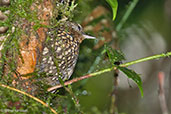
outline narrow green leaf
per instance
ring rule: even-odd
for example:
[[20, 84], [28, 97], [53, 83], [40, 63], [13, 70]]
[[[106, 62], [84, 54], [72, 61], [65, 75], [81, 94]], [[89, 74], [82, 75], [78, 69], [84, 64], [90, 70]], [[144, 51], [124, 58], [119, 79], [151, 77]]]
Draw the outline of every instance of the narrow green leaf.
[[113, 12], [113, 20], [115, 20], [117, 12], [118, 4], [117, 0], [106, 0], [111, 7]]
[[143, 97], [143, 93], [142, 82], [140, 76], [134, 71], [124, 67], [118, 67], [122, 72], [126, 74], [128, 78], [130, 78], [136, 83], [140, 90], [141, 94], [142, 98]]
[[60, 76], [59, 75], [58, 79], [60, 83], [63, 87], [65, 87], [64, 82]]

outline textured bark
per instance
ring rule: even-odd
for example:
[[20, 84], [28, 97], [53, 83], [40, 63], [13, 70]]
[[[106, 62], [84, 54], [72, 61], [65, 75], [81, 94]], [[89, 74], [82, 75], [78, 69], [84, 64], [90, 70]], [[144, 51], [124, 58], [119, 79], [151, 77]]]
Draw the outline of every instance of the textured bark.
[[[16, 72], [17, 70], [18, 75], [15, 74], [14, 76], [17, 80], [17, 78], [20, 79], [16, 81], [15, 79], [12, 84], [16, 84], [21, 81], [25, 80], [25, 84], [21, 84], [28, 89], [28, 93], [29, 92], [33, 89], [32, 86], [29, 85], [33, 84], [30, 82], [32, 81], [26, 80], [33, 76], [21, 76], [24, 75], [29, 74], [34, 72], [36, 65], [39, 59], [39, 55], [42, 51], [42, 45], [46, 38], [46, 33], [48, 30], [47, 28], [43, 27], [38, 28], [36, 32], [33, 28], [33, 26], [36, 24], [33, 22], [28, 22], [27, 20], [23, 20], [22, 26], [23, 31], [26, 31], [26, 34], [22, 34], [21, 39], [20, 46], [20, 50], [21, 56], [18, 56], [17, 61], [17, 67]], [[33, 3], [31, 7], [31, 10], [37, 10], [37, 15], [42, 25], [49, 25], [51, 16], [52, 18], [53, 5], [51, 0], [44, 0], [41, 2]]]

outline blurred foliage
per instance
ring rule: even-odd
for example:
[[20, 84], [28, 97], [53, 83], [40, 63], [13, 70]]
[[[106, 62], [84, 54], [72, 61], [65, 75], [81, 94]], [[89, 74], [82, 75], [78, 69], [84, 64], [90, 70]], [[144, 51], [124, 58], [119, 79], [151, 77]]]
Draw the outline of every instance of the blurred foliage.
[[[79, 96], [82, 109], [86, 112], [91, 114], [95, 113], [104, 114], [106, 111], [108, 114], [108, 110], [110, 106], [110, 101], [111, 99], [109, 97], [112, 90], [113, 78], [113, 73], [111, 72], [112, 73], [102, 74], [103, 75], [96, 77], [91, 78], [93, 79], [84, 80], [80, 82], [73, 84], [73, 89], [77, 91], [84, 92], [86, 91], [87, 95], [86, 96], [82, 95]], [[144, 1], [139, 1], [135, 8], [131, 14], [121, 30], [117, 33], [120, 46], [121, 47], [123, 46], [128, 37], [124, 30], [130, 27], [131, 26], [136, 25], [142, 27], [141, 29], [145, 30], [143, 27], [144, 23], [148, 22], [152, 24], [158, 32], [164, 36], [167, 43], [170, 45], [169, 29], [169, 26], [165, 20], [164, 13], [164, 9], [163, 9], [165, 1], [159, 0], [156, 1], [152, 0], [142, 0]], [[91, 65], [92, 68], [92, 66], [95, 61], [97, 56], [98, 56], [103, 52], [104, 48], [101, 48], [97, 50], [93, 50], [93, 45], [94, 45], [99, 41], [84, 41], [82, 45], [81, 44], [79, 59], [74, 73], [73, 76], [74, 77], [80, 76], [86, 74], [91, 69], [89, 69]], [[88, 0], [84, 1], [82, 0], [78, 0], [78, 5], [75, 11], [74, 21], [76, 21], [80, 23], [84, 20], [86, 16], [90, 14], [92, 10], [96, 8], [97, 6], [102, 5], [109, 11], [111, 12], [108, 16], [110, 17], [104, 17], [109, 20], [112, 18], [112, 12], [110, 8], [110, 7], [106, 2], [105, 4], [105, 0]], [[120, 22], [126, 11], [128, 7], [132, 1], [128, 0], [119, 0], [118, 3], [118, 10], [117, 15], [115, 20], [112, 24], [111, 22], [111, 27], [114, 29]], [[130, 107], [134, 107], [135, 106], [130, 104], [132, 103], [126, 103], [128, 98], [123, 100], [122, 99], [121, 97], [118, 101], [119, 106], [119, 112], [120, 112], [124, 111], [121, 109], [125, 109], [123, 110], [130, 113], [127, 114], [136, 114], [128, 108], [127, 107], [126, 105], [130, 105]], [[108, 60], [107, 62], [104, 56], [102, 56], [98, 65], [94, 66], [93, 65], [94, 69], [92, 72], [103, 69], [105, 67], [109, 67], [110, 65]], [[137, 97], [137, 92], [132, 93]], [[119, 101], [122, 100], [122, 105]], [[127, 95], [123, 94], [122, 97]], [[123, 108], [123, 107], [125, 103], [125, 108]], [[149, 34], [151, 33], [147, 33], [145, 34]], [[129, 89], [127, 92], [129, 93]], [[97, 23], [96, 20], [95, 23]]]
[[[45, 102], [55, 109], [56, 109], [59, 114], [67, 113], [72, 114], [82, 113], [91, 114], [108, 114], [111, 101], [110, 95], [112, 91], [113, 81], [113, 72], [109, 72], [100, 76], [89, 79], [83, 80], [73, 84], [68, 87], [59, 89], [53, 93], [46, 92], [47, 87], [40, 83], [43, 92], [36, 96], [37, 97]], [[23, 32], [20, 28], [16, 27], [15, 31], [12, 33], [12, 27], [15, 26], [15, 22], [20, 22], [20, 18], [24, 18], [31, 22], [34, 21], [36, 24], [34, 29], [40, 28], [39, 21], [36, 17], [35, 12], [30, 12], [28, 7], [35, 1], [33, 0], [19, 0], [17, 1], [11, 1], [11, 5], [8, 7], [0, 7], [0, 11], [10, 10], [11, 13], [8, 15], [8, 19], [4, 22], [0, 22], [0, 26], [8, 26], [9, 30], [4, 34], [10, 34], [10, 36], [4, 43], [4, 49], [0, 52], [2, 53], [0, 70], [1, 76], [1, 83], [11, 86], [12, 80], [11, 73], [15, 72], [15, 62], [13, 59], [16, 55], [20, 55], [18, 43], [20, 41], [19, 37]], [[93, 9], [100, 5], [106, 8], [110, 13], [110, 14], [105, 17], [101, 17], [100, 20], [106, 19], [110, 21], [110, 26], [115, 32], [115, 27], [119, 24], [129, 5], [133, 1], [127, 0], [118, 0], [118, 11], [117, 16], [115, 22], [111, 22], [112, 16], [112, 11], [109, 4], [104, 0], [77, 0], [75, 5], [73, 1], [71, 6], [65, 6], [61, 5], [54, 10], [59, 11], [61, 15], [56, 14], [52, 20], [52, 26], [56, 26], [63, 19], [67, 18], [68, 20], [72, 20], [81, 24], [87, 16], [93, 11]], [[93, 72], [101, 70], [106, 68], [111, 67], [111, 63], [123, 60], [124, 58], [120, 52], [112, 50], [107, 50], [104, 46], [97, 49], [93, 49], [94, 45], [98, 44], [98, 37], [96, 41], [89, 40], [85, 40], [81, 45], [79, 58], [74, 72], [71, 79], [77, 77]], [[156, 23], [165, 21], [163, 14], [163, 7], [164, 1], [160, 0], [143, 0], [138, 3], [135, 10], [131, 14], [121, 30], [117, 32], [119, 43], [121, 47], [127, 36], [124, 31], [124, 30], [133, 24], [141, 25], [145, 20], [150, 21], [161, 34], [166, 37], [166, 43], [170, 44], [169, 30], [169, 26], [166, 22], [157, 24]], [[27, 110], [23, 113], [42, 113], [42, 112], [51, 114], [52, 112], [47, 108], [43, 106], [39, 103], [25, 96], [7, 89], [0, 88], [0, 112], [4, 109], [8, 109], [15, 110], [16, 105], [9, 105], [10, 103], [15, 104], [16, 102], [20, 102], [19, 106], [21, 110]], [[127, 69], [119, 68], [137, 83], [142, 93], [142, 84], [141, 80], [138, 75], [133, 71]], [[3, 77], [2, 68], [4, 63], [8, 63], [11, 71]], [[98, 19], [93, 21], [90, 25], [96, 25], [99, 21]], [[6, 56], [7, 50], [10, 55], [14, 55], [7, 59]], [[109, 61], [104, 52], [105, 49], [107, 51], [109, 57]], [[99, 60], [98, 65], [94, 64], [98, 56]], [[121, 105], [119, 108], [119, 112], [123, 112]], [[103, 31], [99, 31], [99, 37]], [[109, 45], [115, 40], [113, 38]], [[23, 112], [16, 112], [16, 114], [20, 114]], [[104, 32], [107, 28], [103, 28]], [[94, 34], [90, 30], [89, 33]], [[80, 103], [76, 102], [80, 99]], [[119, 56], [116, 58], [115, 58], [117, 54]], [[118, 113], [121, 114], [127, 114], [125, 113]], [[93, 70], [89, 69], [92, 68]]]

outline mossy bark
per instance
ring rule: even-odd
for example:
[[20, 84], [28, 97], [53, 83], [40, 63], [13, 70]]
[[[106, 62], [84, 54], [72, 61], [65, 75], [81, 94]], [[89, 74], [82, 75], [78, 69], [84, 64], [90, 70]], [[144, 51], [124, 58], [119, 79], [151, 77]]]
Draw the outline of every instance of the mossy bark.
[[[47, 36], [48, 28], [46, 27], [50, 25], [50, 21], [53, 15], [53, 0], [43, 0], [41, 1], [33, 1], [31, 5], [29, 7], [25, 7], [26, 10], [31, 12], [26, 12], [26, 16], [27, 15], [32, 12], [36, 12], [35, 13], [37, 20], [29, 21], [31, 20], [30, 18], [32, 17], [26, 17], [22, 18], [20, 15], [18, 18], [15, 22], [14, 25], [14, 29], [20, 28], [22, 32], [21, 33], [18, 39], [19, 39], [19, 53], [16, 57], [15, 60], [16, 66], [16, 70], [14, 74], [13, 75], [14, 77], [12, 83], [15, 87], [16, 86], [20, 85], [20, 87], [30, 93], [34, 94], [35, 86], [32, 86], [32, 82], [33, 84], [34, 80], [29, 80], [35, 75], [28, 75], [26, 74], [31, 74], [34, 72], [36, 65], [36, 64], [39, 60], [40, 53], [42, 52], [43, 47], [43, 43], [45, 40]], [[8, 74], [6, 73], [10, 70], [8, 67], [4, 67], [4, 74]], [[39, 24], [41, 26], [35, 30], [35, 26]], [[28, 10], [27, 8], [28, 8], [30, 9]], [[28, 76], [23, 76], [26, 75]]]

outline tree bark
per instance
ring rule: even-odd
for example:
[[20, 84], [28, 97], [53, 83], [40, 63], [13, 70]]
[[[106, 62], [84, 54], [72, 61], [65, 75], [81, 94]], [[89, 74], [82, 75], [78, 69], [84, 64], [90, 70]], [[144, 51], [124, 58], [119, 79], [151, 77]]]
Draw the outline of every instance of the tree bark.
[[[39, 60], [39, 56], [42, 51], [43, 46], [43, 42], [45, 41], [47, 35], [45, 34], [48, 32], [48, 28], [42, 27], [38, 28], [36, 31], [32, 28], [35, 24], [36, 23], [32, 22], [27, 21], [29, 20], [23, 19], [22, 23], [17, 26], [21, 26], [23, 31], [25, 31], [26, 32], [21, 35], [21, 40], [19, 44], [20, 48], [20, 53], [21, 55], [17, 57], [17, 66], [16, 70], [17, 74], [14, 74], [14, 76], [16, 80], [13, 81], [13, 84], [16, 85], [21, 82], [22, 82], [22, 88], [27, 89], [27, 92], [33, 92], [34, 86], [32, 86], [32, 81], [28, 80], [34, 75], [24, 76], [22, 75], [24, 75], [33, 73], [35, 69], [36, 65], [36, 64]], [[52, 17], [53, 5], [52, 0], [44, 0], [40, 3], [41, 2], [37, 1], [30, 6], [31, 11], [37, 10], [37, 15], [41, 25], [45, 25], [46, 26], [50, 24], [50, 20]]]

